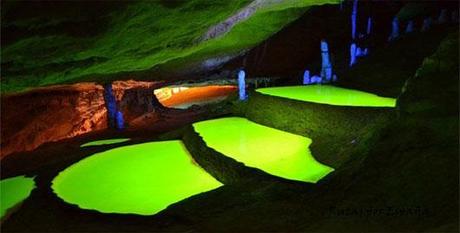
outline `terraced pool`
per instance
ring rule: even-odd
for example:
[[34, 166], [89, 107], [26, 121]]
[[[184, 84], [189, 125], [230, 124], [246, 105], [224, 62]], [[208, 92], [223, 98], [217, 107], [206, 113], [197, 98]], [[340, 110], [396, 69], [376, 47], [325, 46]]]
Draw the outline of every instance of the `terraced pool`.
[[75, 204], [84, 209], [90, 209], [105, 213], [132, 213], [142, 215], [152, 215], [164, 209], [169, 205], [199, 193], [212, 190], [223, 185], [198, 166], [197, 166], [181, 141], [173, 140], [174, 141], [152, 142], [121, 147], [98, 153], [86, 158], [62, 171], [52, 182], [52, 188], [59, 197], [68, 203]]
[[7, 213], [9, 209], [13, 208], [27, 198], [35, 187], [35, 183], [33, 179], [28, 177], [22, 176], [15, 177], [4, 179], [0, 181], [0, 194], [1, 218], [3, 218]]
[[193, 124], [195, 130], [204, 140], [208, 146], [227, 156], [244, 163], [246, 166], [258, 168], [270, 174], [288, 179], [315, 183], [334, 169], [316, 161], [309, 150], [309, 146], [312, 142], [311, 139], [254, 123], [244, 118], [234, 117], [224, 118], [204, 121]]
[[396, 99], [392, 98], [382, 97], [371, 93], [327, 85], [304, 85], [302, 86], [292, 86], [280, 87], [260, 88], [255, 91], [263, 94], [297, 100], [316, 103], [333, 105], [344, 106], [380, 107], [396, 107]]
[[93, 141], [82, 144], [80, 147], [86, 147], [93, 146], [106, 145], [120, 143], [125, 142], [131, 140], [128, 138], [117, 138], [113, 139], [108, 139]]

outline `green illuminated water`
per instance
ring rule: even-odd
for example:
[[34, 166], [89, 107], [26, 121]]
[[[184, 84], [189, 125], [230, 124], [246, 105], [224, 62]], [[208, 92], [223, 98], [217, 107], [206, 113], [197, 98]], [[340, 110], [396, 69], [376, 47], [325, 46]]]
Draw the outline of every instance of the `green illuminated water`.
[[22, 176], [18, 176], [11, 178], [5, 179], [0, 181], [0, 194], [1, 218], [3, 218], [9, 209], [15, 206], [27, 198], [35, 187], [34, 179]]
[[188, 152], [180, 140], [153, 142], [121, 147], [102, 152], [86, 158], [64, 170], [52, 182], [52, 188], [57, 195], [68, 203], [75, 204], [84, 209], [93, 209], [105, 213], [133, 213], [143, 215], [152, 215], [164, 209], [169, 205], [199, 193], [208, 191], [221, 186], [219, 182], [195, 164]]
[[324, 104], [346, 106], [357, 106], [380, 107], [395, 107], [396, 103], [396, 99], [392, 98], [382, 97], [369, 93], [361, 91], [342, 88], [333, 86], [323, 85], [306, 85], [302, 86], [275, 87], [265, 88], [260, 88], [255, 91], [268, 95], [277, 96], [297, 100]]
[[81, 145], [80, 147], [84, 147], [93, 146], [103, 145], [114, 144], [128, 141], [131, 139], [127, 138], [118, 138], [116, 139], [111, 139], [99, 140], [86, 143]]
[[288, 179], [310, 182], [316, 182], [332, 171], [333, 169], [316, 161], [311, 154], [308, 146], [313, 142], [309, 138], [289, 133], [254, 123], [244, 118], [232, 117], [224, 118], [200, 122], [193, 124], [194, 129], [202, 136], [207, 145], [225, 155], [243, 163], [248, 166], [258, 168], [270, 174]]

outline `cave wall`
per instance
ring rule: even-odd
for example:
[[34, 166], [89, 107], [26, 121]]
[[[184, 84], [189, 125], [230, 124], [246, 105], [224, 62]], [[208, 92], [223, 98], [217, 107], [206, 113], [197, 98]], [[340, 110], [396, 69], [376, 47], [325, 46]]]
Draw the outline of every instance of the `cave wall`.
[[1, 96], [2, 110], [1, 121], [2, 125], [1, 138], [1, 158], [14, 152], [33, 150], [45, 142], [55, 141], [89, 132], [94, 130], [105, 129], [107, 125], [107, 116], [103, 96], [103, 90], [102, 86], [91, 83], [83, 83], [85, 84], [68, 85], [36, 90], [29, 92], [8, 96]]
[[[108, 129], [108, 119], [106, 106], [104, 100], [104, 86], [94, 83], [80, 83], [80, 84], [56, 86], [36, 89], [31, 91], [12, 95], [4, 95], [1, 99], [2, 109], [1, 122], [2, 126], [1, 137], [1, 157], [17, 152], [28, 151], [32, 150], [47, 142], [51, 142], [73, 137], [94, 131]], [[118, 109], [123, 113], [127, 126], [135, 119], [145, 114], [153, 113], [158, 106], [154, 106], [156, 102], [153, 93], [156, 83], [148, 82], [125, 81], [123, 82], [114, 82], [113, 87]]]

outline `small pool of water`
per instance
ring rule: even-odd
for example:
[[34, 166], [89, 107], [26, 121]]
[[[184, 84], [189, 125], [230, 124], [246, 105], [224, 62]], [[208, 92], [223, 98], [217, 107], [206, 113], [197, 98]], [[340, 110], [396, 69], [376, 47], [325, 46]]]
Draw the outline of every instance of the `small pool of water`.
[[91, 209], [106, 213], [131, 213], [143, 215], [152, 215], [164, 209], [171, 204], [175, 203], [196, 194], [212, 190], [222, 185], [200, 167], [197, 166], [181, 141], [175, 140], [174, 141], [152, 142], [120, 147], [92, 155], [72, 165], [60, 173], [52, 182], [52, 188], [57, 195], [66, 202], [75, 204], [84, 209]]
[[297, 100], [316, 103], [333, 105], [346, 106], [380, 107], [396, 107], [396, 99], [392, 98], [382, 97], [374, 94], [361, 91], [326, 85], [306, 85], [302, 86], [294, 86], [280, 87], [260, 88], [255, 91], [263, 94]]
[[80, 147], [96, 146], [103, 145], [115, 144], [125, 142], [131, 140], [128, 138], [117, 138], [115, 139], [107, 139], [94, 141], [88, 142], [84, 144], [83, 143]]
[[255, 123], [244, 118], [234, 117], [224, 118], [204, 121], [193, 124], [195, 130], [204, 140], [208, 146], [227, 156], [243, 163], [247, 166], [258, 168], [270, 174], [288, 179], [315, 183], [334, 169], [316, 161], [309, 150], [309, 146], [312, 142], [312, 139], [268, 127]]
[[33, 179], [28, 177], [22, 176], [15, 177], [4, 179], [0, 181], [0, 193], [1, 219], [5, 216], [9, 209], [14, 207], [19, 204], [29, 196], [31, 192], [35, 187], [35, 183]]

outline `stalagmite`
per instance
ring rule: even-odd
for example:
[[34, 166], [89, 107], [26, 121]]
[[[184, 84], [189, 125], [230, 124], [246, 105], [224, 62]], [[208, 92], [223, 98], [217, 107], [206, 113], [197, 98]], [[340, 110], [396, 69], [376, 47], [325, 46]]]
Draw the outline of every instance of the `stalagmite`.
[[322, 78], [319, 76], [316, 75], [312, 76], [310, 80], [310, 84], [321, 84], [322, 82]]
[[349, 65], [350, 67], [354, 65], [356, 62], [356, 52], [357, 48], [355, 47], [357, 47], [355, 43], [352, 43], [350, 47], [350, 61]]
[[423, 24], [421, 30], [422, 32], [426, 31], [430, 29], [432, 25], [432, 21], [431, 17], [427, 17], [429, 18], [425, 18], [423, 22]]
[[303, 77], [303, 84], [305, 85], [310, 84], [310, 72], [309, 70], [305, 70]]
[[446, 9], [442, 9], [438, 18], [437, 21], [438, 24], [443, 24], [447, 22], [448, 21], [447, 16], [447, 11]]
[[322, 77], [324, 81], [330, 82], [332, 79], [332, 67], [329, 56], [328, 44], [327, 43], [325, 40], [322, 40], [321, 43], [321, 54], [322, 58], [321, 77]]
[[397, 18], [398, 17], [394, 17], [392, 23], [392, 30], [390, 35], [388, 39], [388, 41], [391, 41], [399, 37], [399, 22]]
[[405, 33], [412, 33], [414, 30], [414, 23], [411, 19], [407, 24], [405, 31]]
[[239, 99], [243, 101], [247, 99], [246, 92], [245, 76], [245, 72], [244, 70], [240, 70], [238, 74], [238, 79], [239, 95]]

